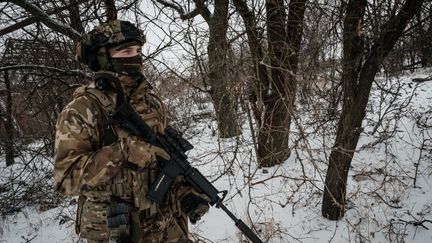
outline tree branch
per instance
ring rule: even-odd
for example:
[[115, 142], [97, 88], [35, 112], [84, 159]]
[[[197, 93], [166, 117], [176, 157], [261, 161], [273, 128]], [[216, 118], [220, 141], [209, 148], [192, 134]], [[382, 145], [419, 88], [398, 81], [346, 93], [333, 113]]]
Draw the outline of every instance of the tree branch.
[[182, 15], [180, 16], [182, 20], [186, 20], [191, 19], [195, 17], [200, 14], [201, 14], [202, 11], [199, 9], [197, 8], [195, 9], [189, 13], [184, 15]]
[[78, 75], [84, 77], [89, 77], [88, 74], [83, 71], [79, 70], [66, 70], [53, 67], [51, 67], [43, 65], [13, 65], [11, 66], [4, 66], [0, 67], [0, 72], [11, 70], [27, 69], [40, 70], [47, 70], [56, 72], [67, 75], [74, 76]]
[[181, 6], [174, 2], [169, 2], [165, 0], [154, 0], [163, 6], [164, 7], [170, 8], [178, 12], [180, 16], [180, 19], [185, 20], [191, 19], [195, 17], [200, 14], [205, 20], [208, 23], [210, 19], [211, 14], [209, 10], [207, 9], [202, 0], [194, 0], [196, 7], [195, 9], [188, 13], [185, 13], [184, 9]]
[[392, 49], [402, 34], [408, 23], [413, 17], [416, 12], [419, 11], [424, 1], [425, 0], [407, 0], [397, 15], [392, 16], [382, 27], [382, 32], [374, 42], [374, 43], [365, 62], [364, 63], [360, 74], [358, 86], [358, 92], [361, 93], [365, 90], [368, 90], [370, 85], [370, 80], [373, 80], [373, 78], [377, 72], [379, 67]]
[[205, 5], [203, 0], [194, 0], [195, 6], [196, 4], [197, 9], [201, 10], [200, 13], [201, 15], [207, 23], [210, 23], [211, 15], [211, 13]]
[[157, 2], [164, 6], [165, 7], [173, 9], [179, 13], [181, 17], [185, 15], [185, 13], [182, 7], [177, 4], [173, 2], [173, 3], [165, 1], [166, 0], [156, 0], [156, 2]]
[[8, 0], [8, 2], [14, 3], [33, 15], [36, 18], [43, 23], [48, 27], [53, 30], [65, 35], [72, 39], [79, 39], [81, 36], [81, 34], [67, 24], [58, 22], [58, 21], [53, 19], [49, 17], [50, 16], [37, 6], [25, 0]]
[[425, 226], [424, 227], [424, 223], [426, 223], [427, 222], [432, 224], [432, 221], [430, 220], [414, 221], [407, 221], [400, 219], [398, 220], [407, 224], [411, 224], [415, 226], [420, 226], [428, 230], [429, 230], [429, 228]]

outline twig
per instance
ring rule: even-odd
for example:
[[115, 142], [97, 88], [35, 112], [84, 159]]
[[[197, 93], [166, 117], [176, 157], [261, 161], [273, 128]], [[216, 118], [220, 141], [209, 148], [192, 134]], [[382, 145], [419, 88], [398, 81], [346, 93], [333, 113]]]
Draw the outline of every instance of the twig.
[[30, 242], [35, 238], [37, 237], [37, 234], [33, 236], [33, 237], [28, 239], [23, 236], [20, 237], [24, 240], [25, 240], [25, 243], [29, 243]]
[[424, 223], [428, 222], [432, 224], [432, 221], [430, 220], [414, 221], [407, 221], [400, 219], [398, 220], [407, 224], [411, 224], [415, 226], [420, 226], [428, 230], [430, 229], [422, 224], [424, 224]]
[[422, 78], [413, 78], [412, 81], [418, 83], [427, 82], [425, 81], [430, 81], [432, 80], [432, 76], [428, 76], [430, 77]]
[[382, 197], [376, 192], [374, 192], [376, 196], [382, 200], [385, 204], [392, 208], [394, 208], [399, 209], [403, 207], [399, 206], [395, 206], [390, 204]]

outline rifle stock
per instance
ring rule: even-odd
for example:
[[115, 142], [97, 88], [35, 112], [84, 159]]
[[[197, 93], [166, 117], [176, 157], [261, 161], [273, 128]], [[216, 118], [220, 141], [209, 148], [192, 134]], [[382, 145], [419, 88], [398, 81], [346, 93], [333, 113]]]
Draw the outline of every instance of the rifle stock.
[[[227, 191], [218, 191], [205, 177], [202, 173], [195, 168], [191, 166], [187, 159], [186, 152], [194, 147], [174, 129], [170, 127], [166, 129], [164, 134], [157, 134], [133, 109], [127, 102], [123, 102], [111, 117], [110, 122], [119, 125], [131, 133], [143, 139], [147, 142], [151, 144], [162, 148], [169, 153], [171, 157], [169, 161], [163, 161], [163, 167], [155, 180], [150, 187], [147, 198], [157, 203], [162, 203], [173, 182], [177, 176], [182, 175], [189, 184], [199, 192], [207, 195], [210, 199], [210, 205], [220, 208], [235, 222], [236, 227], [253, 243], [262, 243], [258, 236], [241, 220], [236, 217], [223, 203]], [[222, 193], [222, 197], [218, 196]]]

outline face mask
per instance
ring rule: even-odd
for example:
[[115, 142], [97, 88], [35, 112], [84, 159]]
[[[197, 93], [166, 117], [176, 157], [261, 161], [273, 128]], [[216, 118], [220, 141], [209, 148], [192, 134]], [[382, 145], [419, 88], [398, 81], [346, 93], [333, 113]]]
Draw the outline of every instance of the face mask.
[[124, 58], [125, 57], [119, 58], [111, 58], [112, 68], [114, 72], [122, 73], [126, 73], [130, 76], [135, 76], [142, 75], [142, 71], [143, 67], [142, 62], [143, 62], [142, 57], [141, 55], [136, 55], [136, 56]]

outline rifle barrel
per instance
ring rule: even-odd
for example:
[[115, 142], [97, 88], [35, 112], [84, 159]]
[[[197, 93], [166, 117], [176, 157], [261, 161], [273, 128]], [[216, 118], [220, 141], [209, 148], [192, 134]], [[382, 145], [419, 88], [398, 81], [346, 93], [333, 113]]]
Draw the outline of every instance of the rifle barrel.
[[221, 208], [235, 223], [235, 224], [240, 230], [251, 242], [256, 243], [263, 243], [251, 229], [241, 220], [236, 217], [222, 202], [223, 201], [219, 201], [217, 205], [217, 207]]

